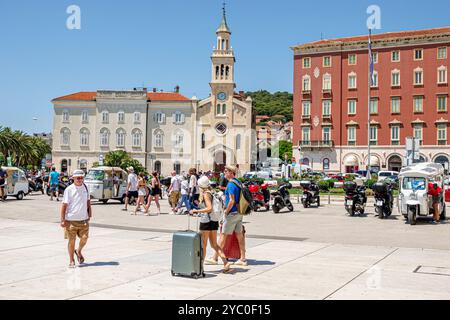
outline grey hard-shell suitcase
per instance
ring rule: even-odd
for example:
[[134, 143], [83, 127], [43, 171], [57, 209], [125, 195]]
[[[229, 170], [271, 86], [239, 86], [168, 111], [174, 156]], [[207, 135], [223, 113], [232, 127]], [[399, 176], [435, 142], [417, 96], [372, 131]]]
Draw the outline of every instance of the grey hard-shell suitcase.
[[[190, 225], [188, 221], [188, 229], [187, 231], [181, 231], [174, 233], [172, 244], [172, 266], [171, 270], [172, 276], [178, 275], [183, 276], [189, 276], [194, 278], [205, 277], [205, 274], [203, 268], [203, 252], [201, 234], [195, 231], [189, 230]], [[188, 220], [190, 219], [188, 213]]]

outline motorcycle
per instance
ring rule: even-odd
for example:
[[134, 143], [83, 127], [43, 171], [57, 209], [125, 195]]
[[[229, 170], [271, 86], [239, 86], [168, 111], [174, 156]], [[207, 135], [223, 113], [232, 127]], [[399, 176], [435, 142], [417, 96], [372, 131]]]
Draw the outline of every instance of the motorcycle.
[[268, 190], [268, 184], [262, 184], [260, 185], [256, 183], [251, 183], [247, 185], [249, 190], [252, 195], [252, 206], [254, 211], [258, 211], [260, 208], [265, 207], [266, 211], [269, 211], [270, 207], [270, 193]]
[[308, 208], [312, 204], [317, 204], [317, 207], [320, 207], [320, 191], [318, 185], [314, 182], [316, 181], [309, 181], [305, 180], [300, 182], [300, 184], [303, 189], [302, 203], [304, 207], [304, 208]]
[[345, 200], [345, 207], [350, 216], [354, 216], [357, 211], [362, 216], [365, 212], [365, 208], [367, 201], [366, 191], [366, 187], [362, 186], [359, 186], [356, 182], [352, 181], [344, 182]]
[[272, 192], [272, 194], [274, 201], [272, 208], [274, 213], [279, 213], [282, 209], [286, 207], [292, 212], [294, 209], [293, 205], [290, 200], [290, 195], [288, 191], [290, 189], [292, 189], [292, 184], [288, 183], [287, 183], [280, 186], [279, 186], [278, 190]]
[[36, 192], [41, 191], [43, 195], [44, 193], [44, 187], [42, 178], [28, 178], [29, 186], [29, 192]]
[[392, 214], [393, 206], [393, 192], [391, 184], [382, 182], [377, 182], [371, 187], [375, 193], [375, 210], [381, 220], [388, 217]]
[[[56, 192], [56, 194], [63, 195], [66, 188], [72, 184], [73, 182], [74, 181], [66, 177], [63, 177], [59, 183], [58, 184], [58, 192]], [[50, 191], [50, 187], [48, 184], [46, 192], [49, 197], [51, 195]]]

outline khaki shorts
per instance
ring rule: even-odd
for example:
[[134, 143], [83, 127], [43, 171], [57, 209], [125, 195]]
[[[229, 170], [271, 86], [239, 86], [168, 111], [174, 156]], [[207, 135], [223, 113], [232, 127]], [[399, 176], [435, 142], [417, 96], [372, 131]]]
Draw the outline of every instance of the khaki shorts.
[[89, 236], [89, 223], [86, 221], [66, 221], [65, 234], [64, 238], [67, 239], [71, 240], [75, 240], [77, 236], [81, 239], [87, 239]]
[[234, 231], [235, 232], [238, 233], [242, 233], [242, 224], [243, 216], [237, 213], [233, 214], [228, 214], [225, 219], [223, 225], [222, 229], [222, 233], [226, 235], [232, 235]]
[[172, 191], [169, 197], [169, 200], [172, 205], [177, 205], [179, 200], [181, 196], [181, 192], [179, 191]]

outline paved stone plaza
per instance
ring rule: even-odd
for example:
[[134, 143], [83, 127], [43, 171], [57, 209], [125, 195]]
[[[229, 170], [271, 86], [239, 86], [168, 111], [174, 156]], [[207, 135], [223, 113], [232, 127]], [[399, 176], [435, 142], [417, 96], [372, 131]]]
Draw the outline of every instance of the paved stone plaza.
[[0, 204], [0, 299], [236, 299], [450, 299], [450, 223], [433, 226], [424, 221], [413, 227], [405, 223], [402, 216], [394, 215], [390, 220], [379, 220], [373, 216], [373, 207], [369, 206], [367, 216], [350, 218], [346, 214], [342, 204], [336, 199], [320, 208], [303, 209], [298, 204], [294, 213], [275, 214], [262, 212], [246, 217], [248, 267], [233, 267], [231, 274], [221, 274], [221, 266], [206, 266], [206, 278], [197, 280], [170, 276], [172, 231], [186, 229], [188, 217], [168, 215], [167, 199], [163, 201], [162, 216], [132, 216], [119, 210], [123, 207], [117, 203], [95, 204], [89, 243], [84, 252], [87, 264], [72, 270], [67, 269], [68, 260], [63, 232], [58, 223], [60, 203], [50, 202], [46, 196], [33, 195], [20, 202], [13, 199]]

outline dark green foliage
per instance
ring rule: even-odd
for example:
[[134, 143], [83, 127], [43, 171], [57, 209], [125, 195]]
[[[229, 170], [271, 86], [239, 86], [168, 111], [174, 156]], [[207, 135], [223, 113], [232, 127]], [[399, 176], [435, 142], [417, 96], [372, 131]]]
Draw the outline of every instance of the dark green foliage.
[[253, 100], [253, 104], [255, 108], [257, 115], [266, 115], [271, 117], [277, 115], [283, 115], [286, 122], [291, 121], [293, 117], [293, 94], [286, 92], [279, 92], [271, 93], [265, 90], [259, 90], [261, 91], [250, 92], [246, 92], [246, 95], [251, 97]]

